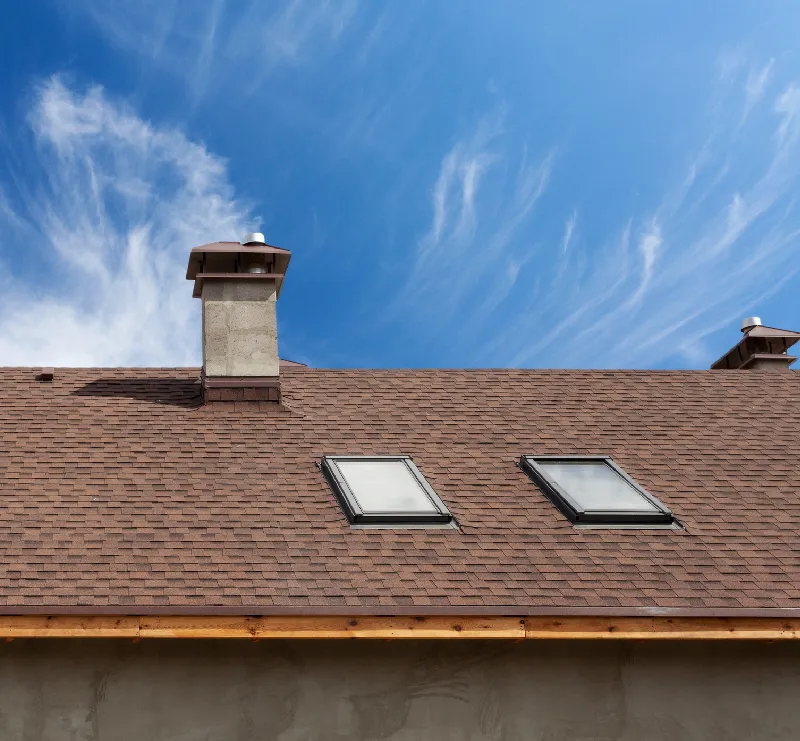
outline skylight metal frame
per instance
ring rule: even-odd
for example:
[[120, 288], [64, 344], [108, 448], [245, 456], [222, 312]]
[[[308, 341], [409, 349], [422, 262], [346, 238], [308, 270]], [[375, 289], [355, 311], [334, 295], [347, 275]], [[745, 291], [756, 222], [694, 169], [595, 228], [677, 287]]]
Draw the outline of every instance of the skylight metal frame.
[[[409, 455], [364, 456], [358, 455], [336, 455], [322, 457], [321, 468], [351, 524], [395, 524], [400, 525], [415, 524], [449, 524], [453, 522], [453, 517], [444, 503], [429, 484]], [[430, 501], [435, 512], [395, 512], [363, 511], [355, 495], [338, 465], [339, 461], [378, 462], [402, 462]]]
[[[598, 455], [522, 455], [520, 461], [520, 465], [557, 508], [576, 525], [584, 524], [621, 525], [671, 525], [676, 521], [673, 512], [663, 504], [617, 465], [610, 456]], [[643, 510], [639, 511], [623, 510], [586, 510], [561, 486], [537, 464], [541, 462], [592, 463], [600, 462], [608, 466], [654, 507], [656, 511]]]

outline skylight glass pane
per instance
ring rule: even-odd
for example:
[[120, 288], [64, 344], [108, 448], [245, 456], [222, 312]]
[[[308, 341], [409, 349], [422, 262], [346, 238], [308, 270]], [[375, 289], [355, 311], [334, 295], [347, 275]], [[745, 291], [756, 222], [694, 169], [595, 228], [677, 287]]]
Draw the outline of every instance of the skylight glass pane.
[[366, 513], [374, 512], [387, 513], [417, 512], [422, 513], [438, 513], [437, 509], [403, 461], [399, 460], [376, 461], [372, 460], [344, 460], [338, 459], [337, 464], [359, 506]]
[[582, 511], [620, 511], [641, 512], [646, 511], [659, 512], [658, 508], [642, 495], [612, 468], [601, 461], [550, 461], [538, 460], [537, 465], [571, 497]]

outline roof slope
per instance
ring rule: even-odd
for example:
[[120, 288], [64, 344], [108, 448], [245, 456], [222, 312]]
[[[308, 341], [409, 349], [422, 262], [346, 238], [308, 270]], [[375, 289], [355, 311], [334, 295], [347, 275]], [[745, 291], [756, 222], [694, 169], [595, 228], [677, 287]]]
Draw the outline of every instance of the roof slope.
[[[734, 614], [800, 606], [800, 374], [743, 372], [539, 371], [394, 371], [322, 370], [282, 367], [284, 410], [258, 402], [200, 405], [197, 369], [57, 369], [53, 383], [36, 382], [33, 369], [0, 369], [0, 612], [233, 613], [436, 613], [661, 612]], [[575, 529], [516, 465], [522, 453], [607, 454], [676, 513], [686, 531]], [[324, 454], [388, 454], [409, 453], [458, 520], [459, 530], [352, 529], [316, 465]]]

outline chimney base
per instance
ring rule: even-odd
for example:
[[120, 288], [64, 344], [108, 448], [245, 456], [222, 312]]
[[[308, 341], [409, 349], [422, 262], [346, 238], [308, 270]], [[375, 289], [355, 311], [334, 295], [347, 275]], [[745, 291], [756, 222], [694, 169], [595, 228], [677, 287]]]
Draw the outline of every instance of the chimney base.
[[279, 376], [261, 377], [209, 377], [203, 373], [202, 382], [204, 402], [235, 402], [250, 401], [269, 402], [278, 405], [281, 401]]

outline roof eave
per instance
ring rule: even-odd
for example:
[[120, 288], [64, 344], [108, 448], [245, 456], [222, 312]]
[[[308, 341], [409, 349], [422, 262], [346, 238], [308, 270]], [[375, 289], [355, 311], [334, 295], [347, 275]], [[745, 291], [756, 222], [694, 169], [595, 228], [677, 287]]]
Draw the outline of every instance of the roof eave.
[[318, 615], [314, 616], [175, 616], [141, 615], [119, 616], [75, 615], [71, 616], [23, 615], [0, 617], [0, 638], [89, 638], [254, 639], [427, 639], [584, 640], [588, 639], [643, 640], [800, 640], [800, 618], [791, 619], [779, 616], [749, 617], [634, 616], [627, 617], [583, 615], [527, 616], [486, 616], [462, 614], [441, 616], [373, 616]]

